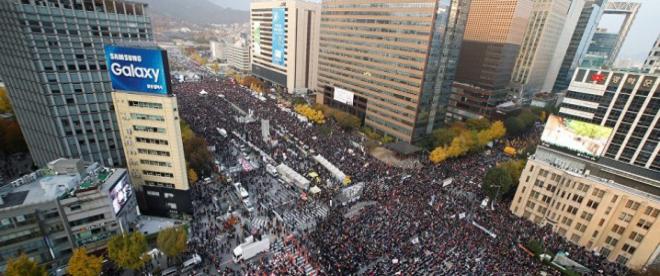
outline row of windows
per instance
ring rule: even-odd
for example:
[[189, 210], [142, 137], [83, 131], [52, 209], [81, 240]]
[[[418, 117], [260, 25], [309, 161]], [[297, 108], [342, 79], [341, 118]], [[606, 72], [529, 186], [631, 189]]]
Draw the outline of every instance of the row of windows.
[[145, 180], [144, 183], [144, 185], [151, 186], [164, 187], [171, 188], [175, 188], [174, 184], [162, 182], [154, 181]]
[[155, 176], [160, 177], [164, 177], [173, 178], [173, 174], [172, 173], [160, 172], [154, 171], [144, 170], [142, 171], [144, 175]]
[[164, 117], [163, 116], [155, 115], [144, 114], [136, 113], [130, 113], [130, 114], [131, 119], [138, 120], [162, 121], [164, 121]]
[[134, 125], [133, 128], [133, 130], [142, 132], [159, 133], [165, 133], [165, 128], [156, 127], [144, 126], [138, 125]]
[[138, 151], [140, 154], [144, 154], [160, 156], [165, 156], [169, 157], [170, 155], [170, 153], [166, 151], [153, 150], [149, 149], [145, 149], [139, 148]]
[[140, 162], [141, 164], [146, 165], [158, 166], [165, 167], [172, 167], [171, 164], [172, 163], [166, 162], [158, 161], [141, 159]]
[[168, 145], [168, 141], [166, 140], [158, 139], [146, 138], [140, 137], [136, 137], [136, 141], [138, 142], [151, 144], [164, 145]]
[[128, 101], [129, 106], [134, 107], [146, 108], [155, 109], [163, 109], [162, 104], [158, 103], [145, 102], [139, 101]]

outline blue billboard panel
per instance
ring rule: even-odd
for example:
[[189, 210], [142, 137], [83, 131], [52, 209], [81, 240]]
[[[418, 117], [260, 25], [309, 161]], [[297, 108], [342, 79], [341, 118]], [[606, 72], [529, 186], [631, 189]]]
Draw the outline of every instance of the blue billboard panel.
[[272, 63], [276, 65], [283, 66], [285, 65], [285, 55], [284, 51], [285, 45], [285, 8], [273, 8], [272, 11]]
[[160, 49], [138, 48], [125, 47], [113, 45], [105, 45], [105, 52], [106, 61], [113, 89], [116, 90], [140, 92], [158, 94], [169, 94], [169, 71], [166, 52]]

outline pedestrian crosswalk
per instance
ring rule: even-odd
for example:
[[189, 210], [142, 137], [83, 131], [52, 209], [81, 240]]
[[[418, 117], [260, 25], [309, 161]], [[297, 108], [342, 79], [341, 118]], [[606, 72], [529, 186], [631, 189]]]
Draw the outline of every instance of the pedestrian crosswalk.
[[252, 218], [251, 223], [252, 228], [254, 229], [258, 229], [262, 230], [266, 229], [269, 221], [270, 220], [266, 217], [254, 217], [256, 218]]
[[281, 240], [276, 240], [271, 246], [271, 251], [273, 255], [286, 254], [295, 256], [294, 263], [297, 268], [302, 268], [302, 272], [303, 270], [306, 276], [313, 276], [317, 275], [316, 269], [301, 256], [297, 254], [299, 253], [295, 249], [295, 247], [291, 244], [284, 245]]
[[317, 204], [311, 204], [310, 206], [300, 209], [290, 209], [284, 211], [282, 217], [285, 223], [290, 226], [296, 228], [300, 230], [304, 230], [315, 227], [318, 221], [326, 217], [328, 213], [328, 207]]

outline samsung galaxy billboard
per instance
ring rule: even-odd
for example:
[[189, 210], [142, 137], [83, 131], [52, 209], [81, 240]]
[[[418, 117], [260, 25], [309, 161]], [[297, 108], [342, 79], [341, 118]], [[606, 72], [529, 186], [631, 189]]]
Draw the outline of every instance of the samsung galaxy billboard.
[[170, 83], [169, 70], [166, 51], [156, 48], [150, 48], [128, 47], [113, 45], [105, 45], [105, 52], [106, 61], [113, 89], [116, 90], [140, 92], [158, 94], [166, 94], [170, 93]]

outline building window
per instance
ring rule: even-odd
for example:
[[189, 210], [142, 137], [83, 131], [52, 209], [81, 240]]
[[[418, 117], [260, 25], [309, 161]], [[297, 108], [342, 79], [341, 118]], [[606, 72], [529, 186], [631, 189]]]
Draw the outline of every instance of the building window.
[[162, 104], [158, 103], [154, 103], [137, 101], [128, 101], [129, 105], [129, 106], [134, 107], [146, 108], [155, 109], [162, 109]]
[[627, 261], [628, 263], [628, 258], [622, 255], [619, 255], [618, 257], [617, 255], [616, 262], [622, 265], [626, 265]]
[[618, 239], [614, 238], [610, 236], [608, 236], [605, 241], [605, 243], [610, 245], [614, 247], [615, 247], [618, 242]]
[[163, 145], [168, 145], [168, 141], [166, 140], [158, 139], [146, 138], [140, 137], [136, 137], [136, 141], [142, 143], [152, 144]]
[[633, 240], [637, 242], [641, 242], [644, 237], [644, 236], [634, 231], [630, 233], [629, 239], [632, 240]]
[[166, 205], [171, 209], [175, 209], [173, 210], [177, 209], [177, 205], [174, 203], [168, 203]]
[[146, 126], [134, 125], [133, 128], [133, 130], [137, 131], [155, 133], [165, 133], [165, 128], [154, 127]]
[[626, 204], [626, 208], [629, 208], [633, 210], [638, 210], [639, 206], [640, 208], [640, 203], [636, 202], [632, 200], [628, 200]]
[[147, 195], [152, 196], [160, 197], [160, 193], [157, 191], [153, 191], [147, 190]]
[[166, 162], [150, 160], [141, 159], [140, 162], [141, 164], [146, 165], [158, 166], [165, 167], [171, 167], [171, 163], [170, 162]]
[[164, 177], [173, 178], [173, 174], [172, 173], [160, 172], [154, 171], [144, 170], [142, 171], [144, 175], [155, 176], [160, 177]]
[[139, 148], [138, 151], [141, 154], [145, 154], [159, 156], [165, 156], [169, 157], [170, 155], [170, 153], [166, 151], [162, 151], [147, 149], [143, 149]]

